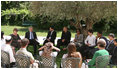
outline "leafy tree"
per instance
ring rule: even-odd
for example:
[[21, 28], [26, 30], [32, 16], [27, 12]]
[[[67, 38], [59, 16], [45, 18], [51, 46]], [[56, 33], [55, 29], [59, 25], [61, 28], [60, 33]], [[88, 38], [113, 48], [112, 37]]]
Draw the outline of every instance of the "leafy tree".
[[[76, 27], [77, 29], [80, 28], [85, 36], [87, 35], [87, 31], [88, 29], [92, 29], [93, 25], [97, 22], [101, 20], [103, 18], [108, 18], [112, 16], [116, 17], [117, 15], [116, 16], [117, 12], [117, 2], [115, 1], [66, 1], [68, 2], [62, 1], [54, 1], [56, 2], [50, 1], [37, 1], [39, 2], [34, 1], [36, 2], [31, 2], [31, 10], [34, 15], [44, 15], [49, 16], [54, 20], [52, 21], [57, 21], [58, 19], [62, 19], [66, 17], [66, 18], [72, 20], [70, 19], [74, 19], [74, 21], [70, 21], [70, 25], [72, 25]], [[84, 22], [86, 26], [84, 27], [83, 28]]]
[[24, 20], [25, 18], [26, 20], [27, 16], [30, 16], [31, 14], [29, 10], [28, 10], [30, 2], [29, 4], [29, 2], [19, 1], [1, 1], [1, 17], [2, 25], [21, 25], [21, 24]]

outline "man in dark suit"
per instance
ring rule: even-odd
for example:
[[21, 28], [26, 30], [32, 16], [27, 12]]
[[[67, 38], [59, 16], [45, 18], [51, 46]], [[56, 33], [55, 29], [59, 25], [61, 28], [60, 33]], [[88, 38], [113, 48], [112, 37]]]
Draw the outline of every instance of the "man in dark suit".
[[55, 44], [56, 35], [56, 31], [55, 31], [53, 26], [49, 28], [49, 31], [45, 41], [44, 41], [43, 45], [45, 45], [45, 43], [49, 42], [53, 42], [51, 43]]
[[114, 65], [117, 65], [117, 39], [115, 39], [114, 42], [114, 46], [111, 59], [110, 63]]
[[36, 56], [37, 50], [37, 45], [39, 45], [39, 43], [37, 41], [37, 36], [35, 32], [33, 32], [33, 27], [29, 27], [29, 31], [25, 33], [25, 38], [29, 39], [29, 45], [33, 45], [34, 49], [34, 56]]
[[111, 55], [113, 51], [114, 45], [114, 41], [113, 43], [115, 35], [112, 33], [111, 32], [108, 36], [108, 37], [110, 40], [106, 48], [105, 48], [109, 53]]
[[70, 44], [71, 37], [71, 33], [69, 32], [67, 27], [64, 27], [62, 32], [61, 39], [58, 39], [57, 43], [57, 47], [60, 48], [61, 45], [68, 45], [69, 42]]

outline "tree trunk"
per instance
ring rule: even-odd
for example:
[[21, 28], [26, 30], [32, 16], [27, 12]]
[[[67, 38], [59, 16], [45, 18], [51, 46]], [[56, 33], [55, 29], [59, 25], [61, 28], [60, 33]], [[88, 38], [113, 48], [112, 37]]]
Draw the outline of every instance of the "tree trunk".
[[76, 23], [70, 22], [70, 26], [71, 25], [75, 26], [76, 29], [80, 29], [82, 34], [84, 35], [84, 40], [85, 40], [88, 34], [88, 30], [91, 29], [92, 29], [93, 23], [93, 22], [90, 18], [86, 18], [86, 22], [85, 20], [86, 26], [84, 27], [83, 28], [79, 20], [78, 19]]
[[86, 22], [85, 20], [86, 26], [84, 28], [83, 26], [81, 30], [82, 32], [83, 36], [84, 34], [84, 40], [85, 40], [88, 34], [88, 30], [91, 29], [92, 29], [93, 23], [93, 21], [91, 19], [87, 18], [86, 17]]
[[70, 24], [74, 26], [75, 26], [76, 29], [80, 29], [82, 34], [84, 35], [84, 40], [85, 40], [88, 34], [88, 30], [91, 29], [92, 29], [93, 23], [93, 22], [90, 18], [86, 18], [86, 22], [85, 20], [86, 26], [84, 27], [83, 28], [79, 20], [78, 21], [76, 24], [72, 23]]

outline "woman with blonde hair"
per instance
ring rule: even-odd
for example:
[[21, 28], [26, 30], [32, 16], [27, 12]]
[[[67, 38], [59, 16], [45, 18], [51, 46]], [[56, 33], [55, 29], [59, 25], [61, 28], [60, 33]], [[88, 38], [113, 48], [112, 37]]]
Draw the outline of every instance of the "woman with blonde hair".
[[82, 64], [82, 57], [79, 51], [78, 53], [76, 50], [76, 45], [73, 43], [69, 43], [67, 48], [68, 52], [67, 54], [64, 54], [62, 58], [67, 58], [71, 57], [80, 58], [80, 63], [79, 61], [78, 67], [81, 68]]
[[[53, 49], [57, 51], [60, 51], [60, 49], [56, 47], [54, 47], [52, 42], [50, 42], [46, 43], [43, 47], [39, 48], [39, 50], [39, 55], [41, 56], [48, 57], [52, 57], [50, 56], [56, 57], [58, 53], [56, 52], [52, 52]], [[42, 51], [40, 51], [40, 50], [44, 50]]]
[[[56, 51], [60, 51], [60, 49], [53, 46], [53, 43], [49, 42], [45, 44], [43, 47], [39, 48], [39, 50], [43, 50], [43, 51], [39, 51], [39, 54], [42, 58], [41, 58], [42, 59], [41, 62], [44, 64], [45, 67], [50, 67], [51, 65], [50, 64], [53, 64], [53, 61], [54, 59], [53, 58], [57, 56], [58, 52], [54, 52], [52, 50], [54, 49], [54, 50], [56, 50]], [[57, 64], [55, 62], [54, 67], [57, 67]], [[49, 63], [51, 63], [49, 64]]]

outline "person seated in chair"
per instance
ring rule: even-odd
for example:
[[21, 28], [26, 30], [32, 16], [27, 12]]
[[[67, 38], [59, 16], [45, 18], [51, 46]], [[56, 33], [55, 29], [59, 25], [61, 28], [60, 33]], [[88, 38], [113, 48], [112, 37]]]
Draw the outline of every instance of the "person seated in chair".
[[1, 46], [4, 46], [5, 42], [6, 44], [4, 36], [4, 32], [2, 30], [1, 35]]
[[[52, 42], [47, 42], [49, 43], [46, 43], [43, 47], [39, 48], [39, 55], [42, 57], [51, 59], [50, 58], [52, 59], [53, 56], [53, 58], [57, 56], [57, 55], [60, 50], [59, 48], [55, 47], [54, 47]], [[47, 60], [42, 60], [45, 64], [45, 62], [48, 63], [46, 66], [48, 66], [49, 62], [50, 64], [50, 59], [49, 61]], [[57, 67], [57, 64], [55, 62], [54, 67]], [[58, 52], [53, 52], [52, 50], [56, 50]], [[44, 51], [41, 51], [42, 50]]]
[[101, 31], [98, 31], [97, 33], [96, 40], [96, 44], [97, 46], [97, 41], [101, 39], [104, 39], [106, 43], [106, 48], [108, 44], [108, 39], [107, 38], [103, 36]]
[[29, 27], [29, 31], [25, 33], [25, 39], [26, 37], [29, 41], [29, 45], [33, 45], [34, 51], [34, 56], [36, 56], [37, 52], [37, 46], [39, 46], [39, 41], [38, 43], [37, 39], [38, 41], [36, 33], [33, 31], [33, 27]]
[[[54, 47], [52, 42], [49, 42], [47, 43], [43, 46], [40, 48], [39, 49], [39, 55], [41, 56], [48, 57], [52, 57], [50, 56], [56, 57], [58, 53], [56, 52], [52, 52], [52, 50], [55, 50], [59, 52], [61, 50], [59, 48], [55, 47]], [[41, 51], [42, 50], [44, 51]]]
[[112, 55], [113, 50], [115, 46], [114, 45], [114, 41], [115, 35], [112, 33], [111, 32], [108, 36], [108, 37], [110, 40], [106, 48], [106, 50], [110, 53], [108, 54]]
[[15, 53], [16, 48], [18, 48], [19, 50], [20, 46], [21, 39], [18, 33], [18, 29], [16, 28], [13, 29], [13, 34], [9, 35], [12, 37], [12, 41], [11, 45], [13, 50], [14, 55]]
[[[106, 44], [104, 40], [102, 39], [100, 39], [97, 43], [98, 48], [99, 50], [95, 52], [95, 53], [92, 59], [90, 60], [92, 61], [87, 61], [88, 63], [89, 68], [95, 68], [96, 60], [96, 59], [98, 56], [102, 56], [109, 55], [108, 51], [106, 50], [105, 49]], [[104, 62], [104, 61], [103, 60], [103, 62]]]
[[91, 29], [88, 30], [88, 35], [86, 39], [85, 40], [85, 45], [80, 48], [80, 51], [83, 57], [89, 58], [93, 57], [92, 56], [91, 50], [95, 48], [94, 47], [97, 45], [95, 44], [96, 38], [93, 34], [93, 30]]
[[45, 45], [45, 43], [49, 42], [53, 42], [51, 43], [55, 44], [56, 35], [56, 31], [55, 31], [53, 26], [51, 26], [47, 36], [45, 41], [44, 41], [43, 45]]
[[[97, 41], [100, 41], [98, 40], [103, 39], [105, 41], [106, 45], [105, 47], [107, 47], [108, 43], [108, 39], [107, 38], [103, 36], [101, 31], [99, 31], [97, 32], [96, 41], [96, 47], [97, 45]], [[97, 48], [95, 48], [91, 50], [92, 56], [93, 56], [96, 51], [100, 49]]]
[[61, 39], [58, 39], [57, 43], [57, 47], [60, 48], [60, 46], [64, 45], [68, 45], [70, 43], [71, 37], [71, 33], [69, 32], [67, 27], [64, 27], [62, 32]]
[[114, 47], [112, 53], [111, 62], [110, 63], [114, 65], [117, 65], [117, 39], [114, 39]]
[[78, 65], [78, 68], [81, 68], [82, 64], [82, 58], [81, 53], [76, 51], [76, 45], [73, 43], [69, 43], [67, 47], [68, 53], [63, 55], [62, 59], [63, 58], [67, 58], [71, 57], [80, 58], [80, 61]]
[[5, 43], [2, 47], [1, 45], [1, 50], [7, 52], [9, 54], [10, 60], [10, 67], [13, 67], [15, 64], [16, 60], [15, 60], [12, 48], [10, 44], [11, 44], [12, 40], [11, 36], [7, 36], [5, 40], [6, 41], [6, 45]]
[[76, 31], [75, 38], [74, 39], [74, 43], [75, 43], [77, 47], [81, 47], [83, 44], [83, 33], [82, 35], [80, 29], [79, 29], [77, 30]]
[[[29, 43], [29, 40], [26, 38], [25, 38], [21, 40], [21, 47], [16, 53], [16, 55], [24, 55], [29, 57], [30, 59], [30, 65], [31, 63], [30, 67], [37, 68], [38, 68], [39, 65], [37, 64], [40, 63], [36, 60], [34, 58], [32, 54], [33, 53], [28, 52], [27, 49], [26, 49]], [[33, 63], [33, 67], [32, 65]]]

